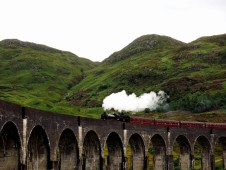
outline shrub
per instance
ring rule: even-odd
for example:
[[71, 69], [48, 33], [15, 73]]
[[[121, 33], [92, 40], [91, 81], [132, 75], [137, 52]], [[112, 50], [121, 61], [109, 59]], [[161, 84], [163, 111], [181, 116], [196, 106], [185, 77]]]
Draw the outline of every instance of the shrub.
[[146, 113], [150, 113], [150, 109], [149, 108], [145, 108], [144, 112]]
[[203, 112], [208, 111], [212, 109], [218, 109], [224, 107], [226, 102], [225, 94], [224, 93], [208, 94], [198, 92], [190, 96], [189, 94], [183, 97], [175, 102], [171, 101], [170, 106], [174, 109], [179, 109], [186, 110], [194, 112]]

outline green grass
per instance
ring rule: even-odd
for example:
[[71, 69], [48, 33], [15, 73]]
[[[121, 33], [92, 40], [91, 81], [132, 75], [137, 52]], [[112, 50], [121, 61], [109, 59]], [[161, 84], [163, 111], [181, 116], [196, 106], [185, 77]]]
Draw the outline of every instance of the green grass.
[[[58, 103], [62, 101], [62, 98], [68, 90], [83, 79], [86, 71], [95, 67], [96, 67], [96, 64], [86, 59], [80, 58], [73, 54], [68, 52], [61, 51], [44, 46], [36, 44], [18, 41], [19, 40], [6, 40], [0, 42], [0, 61], [1, 59], [0, 68], [0, 99], [5, 100], [40, 109], [54, 111], [62, 111], [59, 109]], [[65, 107], [65, 111], [67, 111], [67, 107]]]
[[[144, 45], [148, 42], [148, 38], [152, 39], [152, 36], [146, 36], [134, 41], [126, 47], [112, 55], [96, 68], [89, 71], [86, 78], [77, 85], [72, 88], [68, 95], [68, 98], [73, 100], [73, 96], [75, 96], [81, 91], [85, 90], [84, 105], [87, 97], [93, 100], [97, 100], [97, 105], [101, 105], [102, 101], [105, 97], [113, 92], [117, 92], [124, 89], [129, 93], [133, 92], [139, 95], [145, 92], [164, 90], [170, 95], [169, 103], [170, 105], [170, 110], [183, 110], [196, 112], [200, 112], [222, 108], [224, 107], [223, 102], [225, 102], [222, 98], [226, 93], [225, 83], [226, 77], [226, 65], [220, 62], [226, 49], [225, 42], [219, 46], [215, 39], [214, 42], [208, 40], [207, 42], [206, 38], [195, 41], [189, 44], [178, 43], [170, 44], [170, 39], [165, 44], [160, 41], [166, 41], [166, 37], [158, 37], [157, 41], [159, 44], [154, 47], [134, 52], [133, 49], [137, 46]], [[194, 110], [194, 105], [189, 104], [189, 107], [184, 107], [188, 104], [184, 100], [193, 101], [200, 104], [207, 95], [211, 102], [213, 102], [217, 96], [218, 103], [211, 104]], [[216, 39], [224, 39], [226, 34], [214, 38]], [[192, 80], [186, 80], [187, 77]], [[144, 42], [140, 42], [145, 38]], [[221, 96], [217, 95], [219, 94], [224, 94]]]
[[[122, 90], [139, 95], [146, 92], [164, 90], [170, 97], [168, 101], [169, 107], [163, 112], [176, 110], [190, 112], [185, 119], [190, 119], [191, 114], [195, 117], [195, 112], [211, 112], [216, 109], [219, 114], [225, 114], [226, 104], [225, 98], [226, 94], [226, 34], [209, 37], [204, 37], [188, 44], [183, 43], [166, 36], [152, 35], [146, 35], [140, 37], [121, 50], [114, 53], [101, 63], [95, 63], [83, 58], [81, 58], [69, 52], [66, 52], [33, 43], [22, 42], [17, 40], [8, 40], [0, 42], [0, 99], [9, 101], [40, 109], [75, 115], [79, 115], [98, 118], [103, 110], [101, 107], [103, 99], [108, 95], [114, 92], [118, 92]], [[160, 109], [155, 113], [155, 117], [162, 117], [159, 114]], [[204, 120], [216, 121], [208, 118], [204, 118]]]

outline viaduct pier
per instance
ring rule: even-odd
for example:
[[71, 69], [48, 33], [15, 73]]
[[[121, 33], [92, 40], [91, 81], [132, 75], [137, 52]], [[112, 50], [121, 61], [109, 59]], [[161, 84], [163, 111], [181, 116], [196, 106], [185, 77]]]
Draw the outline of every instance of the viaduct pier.
[[[159, 170], [174, 170], [173, 157], [174, 145], [175, 141], [179, 146], [179, 165], [181, 169], [188, 170], [194, 167], [195, 163], [195, 145], [198, 143], [201, 147], [201, 170], [211, 170], [215, 169], [215, 152], [216, 144], [220, 143], [222, 150], [223, 166], [226, 167], [226, 130], [220, 129], [194, 128], [168, 127], [163, 127], [143, 125], [135, 125], [128, 123], [111, 120], [94, 119], [64, 115], [33, 109], [2, 101], [0, 101], [0, 170], [14, 170], [18, 169], [29, 170], [43, 170], [47, 169], [58, 170], [127, 170], [131, 169], [136, 170], [146, 170], [150, 169]], [[129, 155], [127, 147], [130, 146], [131, 150]], [[154, 162], [150, 167], [150, 161]]]

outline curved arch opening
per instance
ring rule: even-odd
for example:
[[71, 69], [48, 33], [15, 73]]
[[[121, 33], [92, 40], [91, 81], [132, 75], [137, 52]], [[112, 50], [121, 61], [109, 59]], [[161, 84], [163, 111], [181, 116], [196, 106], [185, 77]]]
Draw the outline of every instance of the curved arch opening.
[[118, 134], [114, 132], [112, 132], [108, 137], [106, 143], [104, 151], [104, 158], [106, 158], [105, 165], [107, 169], [110, 169], [119, 170], [123, 169], [125, 160], [124, 161], [123, 146], [121, 140]]
[[210, 170], [212, 166], [211, 163], [210, 158], [211, 148], [210, 143], [207, 138], [203, 136], [199, 136], [196, 141], [194, 147], [194, 168], [197, 169], [201, 169]]
[[67, 129], [63, 131], [60, 137], [58, 145], [58, 153], [59, 165], [60, 169], [74, 170], [75, 169], [78, 167], [79, 159], [79, 154], [77, 141], [75, 136], [72, 130], [68, 129]]
[[173, 149], [174, 168], [174, 169], [178, 169], [189, 170], [191, 167], [191, 147], [188, 140], [185, 136], [179, 135], [174, 142]]
[[100, 167], [102, 166], [101, 151], [100, 143], [99, 139], [97, 135], [94, 131], [89, 131], [86, 135], [84, 139], [83, 150], [83, 169], [101, 169]]
[[166, 145], [164, 140], [160, 135], [156, 134], [151, 139], [151, 147], [149, 149], [149, 163], [150, 169], [155, 169], [164, 170], [166, 167]]
[[44, 130], [41, 126], [36, 126], [32, 131], [29, 138], [28, 143], [27, 152], [27, 165], [28, 169], [50, 169], [50, 150], [49, 143], [46, 132]]
[[129, 143], [127, 147], [127, 165], [129, 170], [143, 170], [144, 168], [144, 161], [145, 157], [144, 148], [144, 143], [141, 137], [137, 134], [134, 134], [130, 137], [129, 142]]
[[20, 147], [21, 149], [20, 139], [17, 127], [15, 125], [13, 122], [7, 122], [4, 126], [1, 132], [0, 139], [0, 160], [1, 164], [0, 165], [0, 169], [19, 169], [20, 165]]
[[215, 158], [215, 169], [226, 169], [226, 137], [220, 137], [216, 143], [215, 148], [215, 154], [214, 152]]

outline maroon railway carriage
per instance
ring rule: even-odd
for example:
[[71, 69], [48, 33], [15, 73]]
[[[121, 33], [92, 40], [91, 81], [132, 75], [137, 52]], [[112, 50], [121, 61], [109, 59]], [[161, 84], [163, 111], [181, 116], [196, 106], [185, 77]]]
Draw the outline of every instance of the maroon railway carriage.
[[206, 128], [217, 129], [226, 129], [226, 124], [224, 123], [214, 123], [206, 122], [205, 125], [206, 123]]
[[180, 126], [186, 128], [205, 128], [206, 127], [204, 122], [196, 122], [184, 121], [180, 121]]
[[179, 121], [171, 120], [156, 119], [155, 120], [155, 125], [158, 126], [173, 127], [180, 127], [180, 122]]
[[156, 126], [174, 127], [178, 127], [180, 126], [180, 122], [178, 121], [170, 120], [156, 119], [158, 120], [154, 119], [145, 118], [137, 117], [130, 117], [130, 123], [133, 124], [145, 125]]
[[154, 119], [143, 118], [139, 117], [132, 117], [131, 115], [130, 119], [130, 123], [132, 124], [147, 125], [152, 125], [153, 126], [155, 122], [154, 123]]
[[201, 122], [183, 121], [170, 120], [158, 119], [153, 119], [140, 117], [128, 116], [123, 116], [114, 114], [113, 118], [110, 114], [106, 114], [106, 113], [101, 116], [101, 119], [114, 119], [119, 121], [128, 122], [132, 124], [140, 125], [159, 126], [168, 127], [172, 127], [191, 128], [200, 128], [219, 129], [226, 129], [226, 123], [219, 123]]

